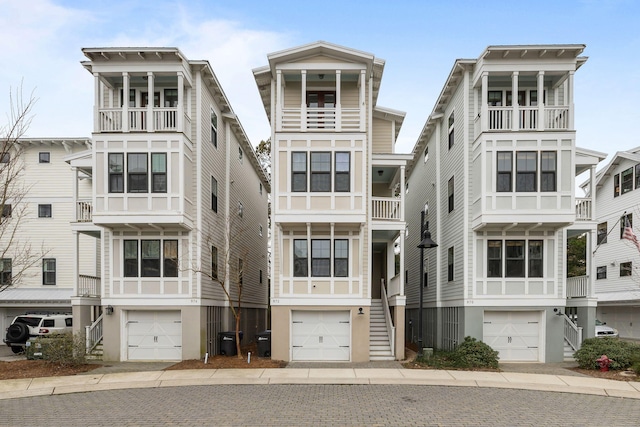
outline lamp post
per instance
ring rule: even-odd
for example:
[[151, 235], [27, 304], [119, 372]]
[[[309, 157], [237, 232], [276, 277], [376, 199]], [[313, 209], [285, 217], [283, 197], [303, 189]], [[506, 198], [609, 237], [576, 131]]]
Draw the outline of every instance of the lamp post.
[[420, 279], [419, 302], [419, 316], [418, 335], [419, 333], [418, 342], [418, 356], [419, 358], [423, 357], [423, 305], [424, 281], [424, 248], [433, 248], [438, 246], [431, 238], [431, 233], [427, 230], [424, 229], [425, 210], [421, 211], [421, 212], [421, 233], [422, 239], [417, 247], [420, 248]]

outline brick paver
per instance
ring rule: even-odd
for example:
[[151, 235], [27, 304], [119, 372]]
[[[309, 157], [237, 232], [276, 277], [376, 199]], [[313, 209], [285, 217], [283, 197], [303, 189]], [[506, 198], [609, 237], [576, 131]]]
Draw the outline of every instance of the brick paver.
[[581, 425], [637, 426], [640, 418], [640, 401], [636, 400], [579, 394], [481, 388], [392, 385], [222, 385], [218, 386], [194, 386], [120, 390], [12, 399], [0, 401], [0, 424], [15, 426], [91, 426], [95, 425], [140, 426], [180, 425], [253, 426], [407, 426], [430, 425], [453, 426], [532, 426]]

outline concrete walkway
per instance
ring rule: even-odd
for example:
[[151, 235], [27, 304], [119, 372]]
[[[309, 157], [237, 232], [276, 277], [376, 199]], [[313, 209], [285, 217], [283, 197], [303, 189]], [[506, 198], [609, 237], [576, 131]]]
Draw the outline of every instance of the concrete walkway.
[[128, 372], [118, 372], [102, 374], [94, 373], [72, 376], [6, 380], [0, 381], [0, 399], [8, 399], [33, 396], [51, 395], [121, 389], [170, 387], [200, 385], [242, 384], [261, 385], [284, 384], [385, 384], [469, 387], [487, 387], [585, 394], [640, 399], [640, 382], [627, 382], [601, 379], [584, 376], [538, 374], [515, 372], [493, 372], [430, 370], [391, 368], [345, 368], [244, 369], [210, 369]]

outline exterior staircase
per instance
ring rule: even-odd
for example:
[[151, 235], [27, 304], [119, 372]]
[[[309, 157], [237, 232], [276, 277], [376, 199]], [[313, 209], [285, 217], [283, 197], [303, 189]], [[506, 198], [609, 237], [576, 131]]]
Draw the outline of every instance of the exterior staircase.
[[565, 338], [564, 343], [564, 361], [575, 361], [574, 354], [575, 351]]
[[386, 325], [384, 309], [381, 299], [374, 299], [371, 301], [370, 314], [370, 355], [369, 357], [371, 361], [384, 361], [395, 360], [391, 347], [390, 342], [389, 332]]
[[85, 357], [88, 360], [96, 360], [101, 361], [103, 358], [103, 344], [101, 340], [93, 349], [90, 353], [86, 354]]

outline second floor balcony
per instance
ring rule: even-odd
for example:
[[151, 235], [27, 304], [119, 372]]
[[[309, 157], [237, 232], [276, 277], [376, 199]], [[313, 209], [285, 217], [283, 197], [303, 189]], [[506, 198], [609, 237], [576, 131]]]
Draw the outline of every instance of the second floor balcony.
[[178, 132], [182, 131], [186, 132], [190, 129], [191, 121], [187, 114], [182, 114], [182, 120], [179, 120], [179, 112], [177, 107], [160, 108], [156, 107], [151, 109], [145, 108], [134, 108], [132, 107], [125, 110], [124, 108], [100, 108], [98, 111], [98, 121], [97, 132]]

